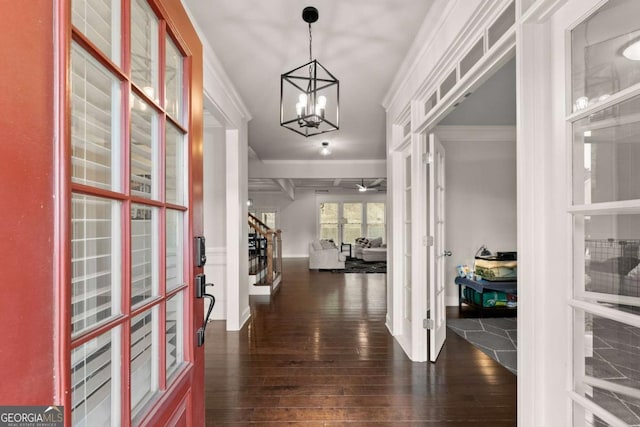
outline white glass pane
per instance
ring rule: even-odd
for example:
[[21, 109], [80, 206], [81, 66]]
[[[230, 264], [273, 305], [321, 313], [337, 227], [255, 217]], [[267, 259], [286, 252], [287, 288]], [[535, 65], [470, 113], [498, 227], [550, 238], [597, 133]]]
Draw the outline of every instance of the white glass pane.
[[338, 224], [338, 203], [320, 203], [320, 239], [330, 239], [337, 243], [339, 241]]
[[184, 252], [183, 231], [183, 212], [167, 209], [166, 212], [166, 290], [173, 289], [184, 284], [183, 269]]
[[484, 38], [480, 38], [478, 41], [465, 56], [460, 63], [460, 79], [480, 60], [484, 53]]
[[181, 205], [185, 205], [185, 164], [184, 160], [185, 144], [185, 137], [181, 131], [171, 123], [167, 122], [166, 127], [166, 136], [165, 179], [165, 192], [166, 202]]
[[596, 215], [585, 217], [582, 221], [584, 225], [584, 238], [576, 237], [576, 255], [584, 254], [585, 291], [637, 298], [640, 306], [640, 215]]
[[410, 133], [411, 129], [411, 122], [409, 122], [405, 124], [403, 128], [403, 136], [407, 136]]
[[158, 199], [159, 187], [158, 177], [159, 173], [158, 113], [139, 97], [132, 94], [131, 127], [131, 146], [130, 150], [131, 154], [130, 160], [131, 166], [131, 194], [142, 197], [149, 198]]
[[575, 402], [573, 408], [574, 406], [573, 415], [574, 421], [573, 425], [577, 426], [592, 427], [610, 427], [610, 424], [598, 417], [590, 411], [584, 408]]
[[572, 54], [573, 111], [578, 111], [613, 94], [640, 82], [640, 19], [640, 3], [636, 0], [610, 0], [571, 32]]
[[491, 26], [488, 31], [488, 45], [490, 49], [500, 38], [503, 35], [514, 25], [515, 21], [515, 2], [512, 2], [505, 10], [496, 20]]
[[406, 158], [405, 156], [405, 188], [410, 188], [411, 184], [411, 156], [407, 156]]
[[272, 229], [276, 229], [275, 216], [275, 212], [263, 212], [261, 216], [261, 219], [264, 224], [268, 227]]
[[573, 130], [573, 191], [575, 204], [585, 204], [603, 202], [640, 199], [640, 134], [640, 97], [636, 97], [591, 115], [574, 123]]
[[343, 226], [343, 242], [348, 243], [355, 242], [355, 239], [359, 237], [363, 237], [362, 230], [362, 223], [363, 207], [362, 203], [343, 203], [343, 217], [345, 222]]
[[521, 0], [521, 15], [524, 15], [528, 10], [537, 0]]
[[101, 51], [117, 65], [120, 65], [121, 57], [121, 31], [120, 26], [121, 12], [120, 8], [121, 0], [72, 0], [72, 23], [79, 30]]
[[82, 184], [117, 191], [121, 190], [119, 181], [120, 143], [120, 122], [121, 100], [120, 83], [97, 62], [74, 43], [72, 47], [71, 60], [72, 67], [71, 84], [72, 96], [71, 100], [72, 116], [71, 132], [72, 142], [72, 180]]
[[584, 359], [584, 375], [601, 381], [596, 387], [578, 382], [576, 386], [576, 392], [589, 399], [629, 425], [637, 425], [640, 421], [640, 399], [631, 396], [624, 391], [631, 390], [640, 391], [640, 329], [576, 309], [577, 323], [584, 325], [582, 333], [577, 335], [575, 353]]
[[456, 70], [454, 69], [445, 79], [443, 82], [440, 86], [440, 99], [444, 98], [447, 93], [454, 87], [457, 81]]
[[159, 54], [158, 45], [159, 32], [158, 27], [158, 20], [154, 13], [148, 5], [146, 0], [133, 0], [131, 3], [131, 77], [134, 83], [138, 85], [150, 98], [157, 102], [159, 101], [158, 94]]
[[382, 237], [384, 242], [385, 234], [385, 203], [367, 203], [367, 237], [371, 238]]
[[337, 224], [335, 225], [321, 225], [320, 230], [320, 239], [333, 240], [331, 241], [338, 242], [339, 240], [338, 232], [338, 228]]
[[106, 427], [120, 425], [120, 419], [120, 353], [120, 329], [118, 327], [78, 347], [71, 352], [71, 398], [72, 406], [71, 411], [72, 425], [85, 427], [102, 426]]
[[157, 327], [157, 316], [151, 312], [145, 312], [133, 318], [131, 324], [131, 400], [132, 418], [135, 418], [139, 414], [146, 403], [150, 401], [154, 394], [158, 389], [158, 352], [156, 338], [155, 338]]
[[134, 306], [158, 294], [159, 250], [158, 209], [142, 205], [132, 204], [131, 211], [131, 304]]
[[427, 100], [425, 103], [424, 108], [425, 112], [424, 110], [425, 115], [434, 108], [438, 101], [437, 94], [437, 92], [434, 92]]
[[72, 332], [76, 335], [120, 312], [119, 297], [121, 291], [120, 252], [120, 204], [114, 201], [82, 195], [74, 194], [72, 200]]
[[409, 190], [405, 190], [405, 195], [404, 200], [405, 204], [404, 213], [404, 218], [405, 222], [410, 222], [411, 220], [412, 201], [411, 200], [411, 189], [407, 189]]
[[167, 378], [170, 377], [184, 360], [183, 349], [183, 291], [167, 300], [166, 305], [166, 368]]
[[175, 45], [173, 41], [170, 37], [166, 37], [166, 54], [165, 77], [165, 108], [168, 114], [181, 123], [183, 122], [183, 59], [182, 55]]

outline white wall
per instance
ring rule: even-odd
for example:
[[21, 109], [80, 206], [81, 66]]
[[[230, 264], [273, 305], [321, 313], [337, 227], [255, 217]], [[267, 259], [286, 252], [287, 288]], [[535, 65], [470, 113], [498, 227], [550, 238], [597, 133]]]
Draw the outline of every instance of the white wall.
[[452, 135], [446, 138], [455, 138], [442, 142], [446, 152], [446, 229], [446, 248], [454, 254], [447, 258], [445, 274], [447, 305], [458, 305], [458, 290], [454, 282], [456, 274], [456, 265], [467, 264], [472, 268], [476, 251], [483, 244], [493, 252], [500, 251], [515, 251], [517, 243], [516, 176], [516, 153], [515, 128], [510, 140], [492, 141], [481, 135], [482, 127], [474, 127], [479, 134], [478, 140], [468, 140], [468, 133], [458, 138]]
[[278, 225], [282, 231], [282, 243], [283, 257], [308, 257], [308, 243], [315, 238], [316, 204], [315, 190], [296, 190], [295, 195], [295, 199], [293, 202], [285, 193], [259, 192], [253, 192], [249, 194], [253, 201], [255, 209], [275, 209], [278, 213]]
[[278, 225], [282, 231], [283, 251], [283, 257], [308, 257], [309, 253], [308, 248], [308, 243], [317, 238], [318, 210], [319, 203], [327, 201], [348, 202], [362, 202], [366, 201], [377, 202], [386, 202], [386, 194], [378, 194], [365, 195], [355, 194], [316, 194], [314, 190], [306, 190], [296, 189], [294, 202], [283, 193], [263, 192], [253, 192], [248, 195], [253, 201], [253, 208], [264, 210], [275, 209], [278, 213], [279, 221]]
[[[210, 287], [206, 290], [215, 297], [216, 301], [210, 319], [215, 320], [226, 319], [226, 234], [225, 230], [226, 220], [226, 183], [225, 128], [217, 126], [207, 126], [205, 120], [203, 160], [204, 164], [204, 178], [203, 182], [204, 188], [204, 234], [206, 238], [207, 252], [207, 263], [204, 270], [208, 283], [213, 283], [214, 287]], [[205, 300], [205, 316], [210, 301]]]

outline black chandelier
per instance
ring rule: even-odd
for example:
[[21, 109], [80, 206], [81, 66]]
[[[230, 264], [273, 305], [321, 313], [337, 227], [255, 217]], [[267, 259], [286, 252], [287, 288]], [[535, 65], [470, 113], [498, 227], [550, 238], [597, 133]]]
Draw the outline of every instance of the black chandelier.
[[314, 7], [305, 7], [302, 13], [303, 20], [308, 23], [309, 31], [309, 62], [281, 75], [280, 125], [306, 137], [321, 134], [339, 129], [339, 81], [323, 66], [312, 57], [312, 41], [311, 24], [318, 20], [318, 10]]

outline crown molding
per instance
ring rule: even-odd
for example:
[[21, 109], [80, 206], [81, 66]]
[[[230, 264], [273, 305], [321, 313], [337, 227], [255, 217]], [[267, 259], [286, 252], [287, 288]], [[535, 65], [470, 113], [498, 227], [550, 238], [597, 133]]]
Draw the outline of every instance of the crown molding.
[[[449, 1], [436, 1], [427, 14], [419, 30], [417, 35], [399, 68], [393, 81], [382, 101], [382, 105], [387, 111], [395, 101], [402, 87], [407, 84], [407, 79], [414, 71], [417, 67], [420, 61], [427, 53], [432, 46], [435, 39], [436, 35], [447, 20], [448, 17], [458, 0], [453, 0]], [[436, 21], [434, 26], [433, 20], [434, 16]]]
[[[184, 8], [201, 41], [203, 49], [203, 70], [205, 79], [212, 78], [215, 83], [214, 86], [218, 88], [222, 91], [222, 95], [227, 98], [230, 103], [242, 120], [249, 121], [252, 119], [252, 115], [239, 94], [220, 61], [215, 52], [209, 43], [204, 33], [197, 23], [187, 5], [183, 3]], [[205, 93], [218, 107], [220, 97], [213, 93]], [[220, 108], [223, 115], [237, 127], [239, 127], [241, 123], [234, 123], [228, 111]]]

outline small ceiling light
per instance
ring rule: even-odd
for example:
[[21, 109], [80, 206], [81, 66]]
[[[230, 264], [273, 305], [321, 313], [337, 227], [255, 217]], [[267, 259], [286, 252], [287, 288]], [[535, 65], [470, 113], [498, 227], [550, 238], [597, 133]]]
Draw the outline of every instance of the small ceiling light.
[[320, 154], [324, 156], [327, 156], [331, 154], [331, 151], [329, 147], [329, 142], [325, 141], [323, 142], [322, 143], [322, 147], [320, 151]]
[[306, 137], [332, 131], [339, 129], [339, 81], [323, 66], [312, 56], [312, 39], [311, 24], [318, 20], [318, 10], [314, 7], [305, 7], [302, 13], [303, 20], [308, 23], [309, 33], [309, 62], [281, 75], [280, 118], [280, 125]]
[[586, 130], [588, 131], [584, 131], [583, 136], [586, 137], [591, 137], [592, 135], [592, 131], [590, 130]]
[[640, 39], [635, 41], [630, 44], [623, 50], [622, 55], [626, 58], [630, 60], [636, 61], [640, 61]]
[[359, 192], [366, 192], [368, 188], [364, 185], [364, 181], [363, 179], [361, 184], [356, 184], [357, 187]]
[[250, 197], [247, 201], [247, 206], [250, 207], [253, 205], [253, 201]]

